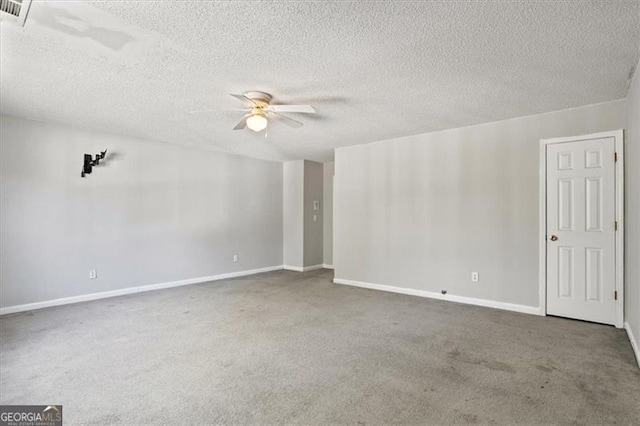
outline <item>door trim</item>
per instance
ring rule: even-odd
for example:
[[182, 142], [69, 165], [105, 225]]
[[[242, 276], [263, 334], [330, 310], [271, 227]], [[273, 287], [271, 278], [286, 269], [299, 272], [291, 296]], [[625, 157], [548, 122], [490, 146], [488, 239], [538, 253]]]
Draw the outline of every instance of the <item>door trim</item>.
[[615, 237], [615, 289], [618, 293], [618, 299], [615, 306], [616, 312], [615, 328], [623, 328], [624, 320], [624, 159], [623, 130], [605, 132], [571, 137], [540, 139], [540, 154], [539, 219], [539, 291], [540, 315], [546, 316], [546, 278], [547, 274], [546, 265], [547, 252], [546, 235], [546, 215], [547, 211], [546, 194], [546, 173], [547, 169], [546, 158], [546, 145], [605, 138], [614, 138], [614, 148], [617, 155], [617, 161], [615, 165], [615, 219], [619, 223]]

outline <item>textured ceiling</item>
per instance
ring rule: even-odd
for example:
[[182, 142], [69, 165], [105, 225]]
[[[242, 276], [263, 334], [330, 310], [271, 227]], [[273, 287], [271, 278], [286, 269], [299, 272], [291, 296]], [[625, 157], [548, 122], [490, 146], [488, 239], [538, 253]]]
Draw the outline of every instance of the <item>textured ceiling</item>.
[[[460, 1], [414, 2], [170, 1], [34, 2], [25, 28], [3, 22], [1, 33], [1, 107], [4, 114], [33, 118], [274, 160], [303, 158], [322, 161], [333, 158], [333, 148], [625, 98], [629, 72], [638, 61], [640, 49], [640, 1]], [[311, 103], [319, 112], [315, 116], [290, 114], [306, 124], [299, 130], [276, 123], [270, 126], [268, 139], [248, 131], [231, 131], [242, 114], [231, 110], [242, 105], [227, 94], [259, 89], [274, 94], [274, 103]], [[208, 108], [213, 111], [193, 116], [189, 111]]]

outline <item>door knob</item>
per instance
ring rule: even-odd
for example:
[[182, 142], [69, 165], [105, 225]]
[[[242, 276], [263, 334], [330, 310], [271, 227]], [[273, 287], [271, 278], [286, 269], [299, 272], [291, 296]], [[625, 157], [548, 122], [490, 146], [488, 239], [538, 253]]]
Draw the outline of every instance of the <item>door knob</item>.
[[557, 241], [558, 239], [559, 238], [555, 235], [551, 235], [550, 238], [551, 241]]

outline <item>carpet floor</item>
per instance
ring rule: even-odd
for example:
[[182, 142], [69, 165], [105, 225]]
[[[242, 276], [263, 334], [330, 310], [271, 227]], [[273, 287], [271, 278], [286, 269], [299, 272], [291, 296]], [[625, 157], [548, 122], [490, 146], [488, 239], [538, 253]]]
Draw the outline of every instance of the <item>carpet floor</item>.
[[640, 372], [625, 331], [606, 326], [552, 317], [541, 317], [332, 284], [332, 271], [322, 270], [303, 273], [282, 271], [8, 315], [0, 318], [0, 404], [62, 404], [65, 424], [390, 424], [513, 423], [542, 424], [640, 424]]

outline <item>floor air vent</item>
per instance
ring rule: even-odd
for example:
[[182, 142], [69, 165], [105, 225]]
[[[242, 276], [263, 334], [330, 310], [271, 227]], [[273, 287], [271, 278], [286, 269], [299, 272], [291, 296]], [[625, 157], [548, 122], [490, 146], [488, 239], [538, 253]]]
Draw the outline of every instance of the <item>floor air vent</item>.
[[0, 0], [0, 18], [4, 21], [9, 21], [16, 22], [23, 27], [26, 19], [26, 17], [32, 0]]
[[22, 4], [22, 0], [0, 0], [0, 10], [3, 12], [8, 13], [17, 17], [20, 15], [20, 11]]

